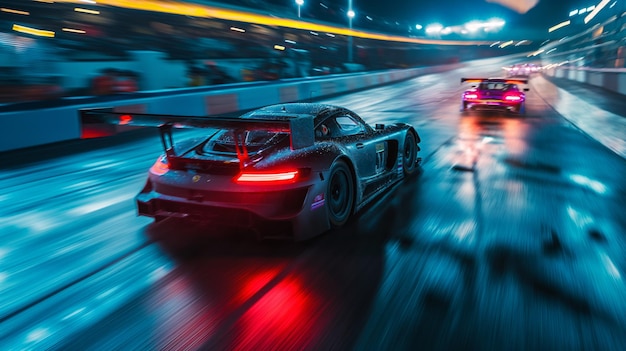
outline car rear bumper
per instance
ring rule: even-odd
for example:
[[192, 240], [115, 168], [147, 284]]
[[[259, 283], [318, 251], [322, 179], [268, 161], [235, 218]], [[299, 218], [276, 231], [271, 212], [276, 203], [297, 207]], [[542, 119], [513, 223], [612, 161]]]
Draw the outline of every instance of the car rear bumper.
[[517, 110], [522, 103], [523, 105], [523, 101], [510, 102], [506, 101], [498, 100], [482, 100], [478, 101], [464, 101], [463, 103], [465, 109], [482, 109], [505, 110]]
[[257, 233], [260, 237], [287, 238], [297, 240], [307, 239], [329, 229], [328, 221], [324, 207], [315, 203], [312, 189], [316, 189], [315, 193], [319, 192], [319, 188], [309, 186], [302, 188], [296, 188], [278, 192], [268, 192], [264, 197], [262, 193], [257, 194], [252, 198], [241, 197], [239, 203], [228, 202], [223, 204], [209, 201], [196, 201], [180, 197], [160, 194], [150, 190], [141, 192], [136, 198], [136, 204], [138, 215], [152, 217], [156, 219], [175, 218], [214, 224], [219, 227], [234, 228], [243, 228]]
[[259, 192], [247, 194], [239, 193], [220, 192], [219, 198], [215, 198], [189, 193], [187, 197], [166, 195], [153, 191], [142, 192], [136, 198], [138, 213], [145, 216], [155, 217], [160, 216], [168, 217], [191, 218], [198, 217], [213, 221], [229, 222], [246, 220], [250, 216], [276, 220], [292, 218], [301, 212], [308, 191], [308, 187], [288, 189], [283, 191]]

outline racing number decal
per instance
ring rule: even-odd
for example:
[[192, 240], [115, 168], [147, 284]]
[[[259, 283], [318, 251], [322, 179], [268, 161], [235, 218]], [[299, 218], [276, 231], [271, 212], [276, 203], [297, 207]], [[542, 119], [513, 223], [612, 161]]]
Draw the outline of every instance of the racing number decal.
[[377, 143], [376, 146], [376, 173], [380, 173], [384, 171], [386, 162], [385, 157], [385, 144], [384, 142], [382, 143]]

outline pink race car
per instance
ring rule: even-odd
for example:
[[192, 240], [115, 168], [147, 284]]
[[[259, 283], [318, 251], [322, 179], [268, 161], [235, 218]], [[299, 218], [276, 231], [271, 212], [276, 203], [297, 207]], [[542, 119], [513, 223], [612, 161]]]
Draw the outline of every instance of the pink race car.
[[530, 90], [527, 88], [520, 89], [518, 85], [528, 83], [527, 79], [486, 78], [485, 78], [461, 78], [461, 83], [469, 82], [478, 84], [463, 92], [461, 104], [461, 111], [464, 112], [469, 110], [486, 109], [499, 109], [521, 114], [525, 114], [525, 105], [526, 97], [525, 92]]

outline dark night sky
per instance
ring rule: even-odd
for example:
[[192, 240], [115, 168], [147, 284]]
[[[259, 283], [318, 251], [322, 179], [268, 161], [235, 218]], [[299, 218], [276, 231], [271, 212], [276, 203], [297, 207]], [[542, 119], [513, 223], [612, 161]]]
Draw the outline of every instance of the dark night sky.
[[[381, 17], [392, 21], [396, 20], [425, 25], [433, 23], [440, 23], [446, 26], [459, 25], [474, 20], [486, 20], [496, 17], [507, 21], [507, 29], [526, 33], [530, 31], [545, 33], [549, 27], [567, 19], [569, 11], [578, 7], [590, 6], [596, 4], [597, 0], [539, 0], [538, 4], [525, 14], [520, 14], [500, 4], [490, 3], [484, 0], [353, 0], [353, 7], [358, 14], [363, 16], [368, 15]], [[336, 7], [347, 8], [348, 0], [321, 0], [328, 5]], [[295, 0], [267, 0], [267, 2], [287, 6], [295, 5]], [[305, 0], [305, 6], [318, 6], [320, 0]], [[520, 2], [525, 0], [510, 0], [514, 2]]]
[[[576, 7], [570, 3], [578, 4], [578, 1], [556, 0], [540, 0], [538, 4], [524, 16], [499, 4], [489, 3], [484, 0], [439, 0], [435, 1], [413, 0], [354, 0], [353, 7], [372, 13], [377, 13], [382, 16], [396, 17], [426, 23], [431, 23], [437, 21], [445, 25], [451, 25], [464, 23], [473, 19], [487, 19], [493, 17], [498, 17], [508, 20], [522, 20], [532, 25], [538, 25], [549, 26], [560, 20], [565, 20], [570, 9]], [[596, 2], [593, 0], [589, 0], [590, 5]]]

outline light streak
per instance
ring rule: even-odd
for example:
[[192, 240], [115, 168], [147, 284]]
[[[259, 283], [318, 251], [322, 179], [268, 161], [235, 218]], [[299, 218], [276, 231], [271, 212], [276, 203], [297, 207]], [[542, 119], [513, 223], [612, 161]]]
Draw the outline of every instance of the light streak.
[[586, 24], [594, 18], [600, 10], [601, 10], [608, 4], [610, 0], [602, 0], [584, 19], [584, 23]]
[[14, 24], [12, 28], [15, 31], [23, 33], [28, 34], [45, 37], [55, 37], [55, 32], [51, 31], [38, 29], [24, 26], [16, 24]]
[[566, 26], [571, 24], [571, 22], [570, 20], [566, 20], [549, 28], [548, 31], [548, 32], [552, 32]]
[[96, 10], [92, 10], [81, 8], [75, 8], [74, 11], [88, 14], [99, 15], [100, 13], [100, 12]]
[[6, 8], [0, 8], [0, 11], [8, 13], [10, 13], [22, 15], [30, 15], [30, 13], [26, 11], [17, 10]]
[[[199, 4], [193, 4], [180, 2], [153, 0], [99, 0], [98, 5], [119, 7], [139, 10], [159, 12], [195, 17], [212, 18], [265, 25], [320, 32], [330, 32], [335, 34], [377, 40], [422, 44], [443, 45], [461, 45], [465, 46], [488, 45], [493, 42], [482, 41], [448, 40], [415, 38], [367, 32], [343, 27], [320, 24], [291, 19], [285, 19], [228, 9], [217, 8]], [[57, 2], [68, 3], [84, 3], [83, 1], [73, 0], [57, 0]]]

